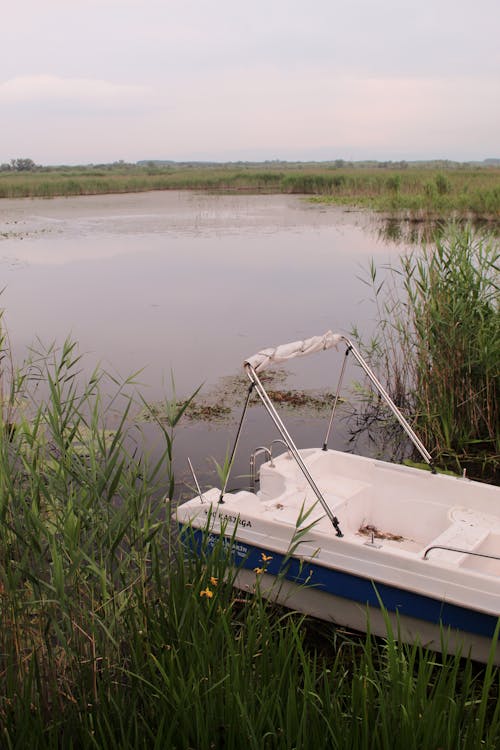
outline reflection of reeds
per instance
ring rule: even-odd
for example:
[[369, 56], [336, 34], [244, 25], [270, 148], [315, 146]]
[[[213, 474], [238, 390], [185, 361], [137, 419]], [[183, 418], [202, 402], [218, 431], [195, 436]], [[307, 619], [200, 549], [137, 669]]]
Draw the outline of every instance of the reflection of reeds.
[[498, 223], [500, 208], [500, 168], [464, 166], [443, 169], [430, 166], [425, 168], [413, 166], [403, 169], [392, 166], [360, 166], [339, 168], [333, 164], [315, 165], [247, 165], [182, 165], [160, 166], [110, 165], [106, 167], [54, 168], [31, 172], [0, 172], [0, 198], [66, 196], [176, 189], [191, 189], [223, 192], [294, 193], [315, 196], [319, 201], [361, 206], [415, 219], [438, 218], [445, 216], [477, 217]]
[[382, 365], [395, 400], [414, 413], [417, 428], [440, 460], [451, 459], [457, 469], [476, 461], [474, 473], [480, 476], [498, 472], [500, 448], [500, 358], [499, 249], [498, 240], [470, 228], [453, 225], [438, 235], [435, 244], [403, 257], [398, 267], [392, 268], [384, 282], [378, 283], [376, 267], [371, 269], [371, 280], [378, 305], [379, 335], [372, 345], [370, 357]]
[[[381, 747], [392, 745], [394, 737], [410, 747], [477, 747], [486, 741], [496, 746], [500, 733], [497, 686], [489, 669], [480, 681], [469, 662], [463, 666], [457, 658], [438, 661], [419, 646], [397, 647], [389, 628], [387, 642], [359, 639], [279, 609], [261, 599], [257, 571], [253, 596], [234, 592], [231, 541], [223, 545], [207, 533], [194, 556], [171, 535], [170, 504], [159, 498], [159, 478], [164, 488], [169, 484], [168, 458], [172, 455], [173, 433], [165, 429], [166, 454], [154, 463], [134, 448], [127, 426], [131, 401], [126, 392], [129, 383], [115, 383], [116, 394], [107, 401], [99, 394], [105, 373], [96, 372], [85, 381], [75, 345], [68, 340], [59, 351], [40, 352], [14, 379], [4, 375], [14, 397], [26, 405], [15, 413], [16, 427], [0, 422], [0, 720], [2, 747], [148, 748]], [[173, 400], [168, 410], [169, 429], [177, 423], [182, 407]], [[273, 554], [261, 554], [261, 571], [272, 570]]]

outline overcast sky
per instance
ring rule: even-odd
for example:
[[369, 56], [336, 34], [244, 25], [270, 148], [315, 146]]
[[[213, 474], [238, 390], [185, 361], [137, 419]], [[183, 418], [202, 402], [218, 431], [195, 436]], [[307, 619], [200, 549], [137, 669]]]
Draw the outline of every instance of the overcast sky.
[[4, 0], [0, 48], [0, 163], [23, 156], [41, 164], [69, 164], [152, 159], [194, 160], [333, 159], [410, 159], [443, 158], [466, 160], [500, 157], [500, 0], [225, 0]]

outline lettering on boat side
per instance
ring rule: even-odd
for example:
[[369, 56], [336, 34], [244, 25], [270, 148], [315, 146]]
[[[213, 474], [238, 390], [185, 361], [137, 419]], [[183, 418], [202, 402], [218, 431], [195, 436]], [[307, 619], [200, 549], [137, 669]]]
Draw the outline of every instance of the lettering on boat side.
[[[252, 522], [248, 519], [242, 518], [241, 516], [222, 512], [218, 510], [214, 512], [212, 510], [212, 515], [220, 521], [224, 523], [230, 524], [234, 524], [238, 523], [238, 525], [244, 528], [248, 528], [252, 527]], [[205, 508], [204, 513], [208, 516], [209, 511]]]
[[[248, 546], [241, 543], [229, 540], [224, 537], [222, 539], [222, 544], [225, 549], [230, 548], [233, 553], [237, 556], [242, 558], [246, 558], [250, 551]], [[217, 542], [221, 539], [218, 535], [210, 534], [208, 539], [208, 543], [210, 547], [214, 547]]]

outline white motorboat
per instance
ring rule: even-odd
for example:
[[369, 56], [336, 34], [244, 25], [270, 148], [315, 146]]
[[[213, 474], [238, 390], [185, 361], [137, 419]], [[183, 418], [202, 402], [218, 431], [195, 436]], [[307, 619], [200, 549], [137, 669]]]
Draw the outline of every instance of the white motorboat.
[[[256, 392], [276, 425], [285, 451], [274, 457], [273, 446], [258, 448], [250, 459], [255, 489], [226, 492], [227, 484], [198, 494], [175, 509], [180, 529], [188, 528], [196, 546], [203, 538], [213, 545], [220, 538], [229, 545], [237, 571], [236, 585], [252, 591], [257, 584], [265, 595], [288, 607], [351, 628], [380, 635], [387, 635], [388, 618], [397, 637], [439, 651], [457, 652], [483, 662], [492, 654], [495, 662], [500, 664], [500, 647], [496, 648], [496, 631], [500, 610], [500, 487], [435, 472], [431, 456], [351, 341], [342, 335], [331, 333], [261, 351], [243, 364], [250, 381], [246, 403], [234, 445], [232, 463], [251, 393]], [[348, 353], [358, 361], [430, 468], [426, 471], [329, 449], [328, 442]], [[345, 344], [345, 357], [325, 442], [317, 448], [298, 449], [263, 386], [259, 374], [269, 366]], [[266, 459], [255, 472], [257, 457]]]

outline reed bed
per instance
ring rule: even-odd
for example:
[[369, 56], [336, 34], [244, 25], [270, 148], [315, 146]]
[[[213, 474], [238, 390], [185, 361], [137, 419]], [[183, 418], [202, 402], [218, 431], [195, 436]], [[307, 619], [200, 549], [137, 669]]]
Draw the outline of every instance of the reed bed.
[[377, 334], [365, 349], [372, 362], [379, 367], [395, 401], [414, 417], [415, 427], [432, 450], [437, 462], [460, 473], [465, 467], [475, 478], [498, 482], [500, 469], [500, 248], [498, 238], [485, 232], [452, 224], [440, 231], [433, 242], [422, 249], [403, 256], [396, 266], [378, 270], [373, 264], [367, 281], [374, 292], [378, 323]]
[[387, 640], [357, 637], [276, 608], [261, 599], [257, 572], [254, 595], [244, 595], [234, 590], [230, 544], [210, 546], [208, 535], [196, 555], [189, 554], [190, 538], [179, 540], [171, 524], [172, 503], [164, 497], [167, 488], [173, 489], [172, 461], [175, 427], [187, 406], [170, 399], [165, 406], [164, 453], [153, 464], [142, 450], [134, 419], [134, 378], [118, 383], [100, 370], [85, 378], [75, 342], [67, 340], [61, 347], [35, 352], [19, 370], [12, 367], [4, 338], [2, 349], [0, 432], [0, 740], [4, 748], [259, 748], [455, 748], [498, 747], [500, 740], [499, 672], [455, 657], [436, 657], [417, 645], [399, 646], [389, 628]]
[[327, 165], [282, 165], [278, 168], [269, 165], [153, 166], [138, 166], [64, 169], [58, 168], [29, 172], [0, 172], [0, 198], [67, 196], [177, 189], [204, 190], [222, 192], [293, 193], [309, 195], [322, 202], [359, 206], [421, 219], [427, 217], [433, 218], [453, 215], [498, 222], [500, 214], [500, 169], [496, 167], [470, 167], [440, 168], [411, 166], [405, 169], [390, 167], [352, 167], [340, 168]]

